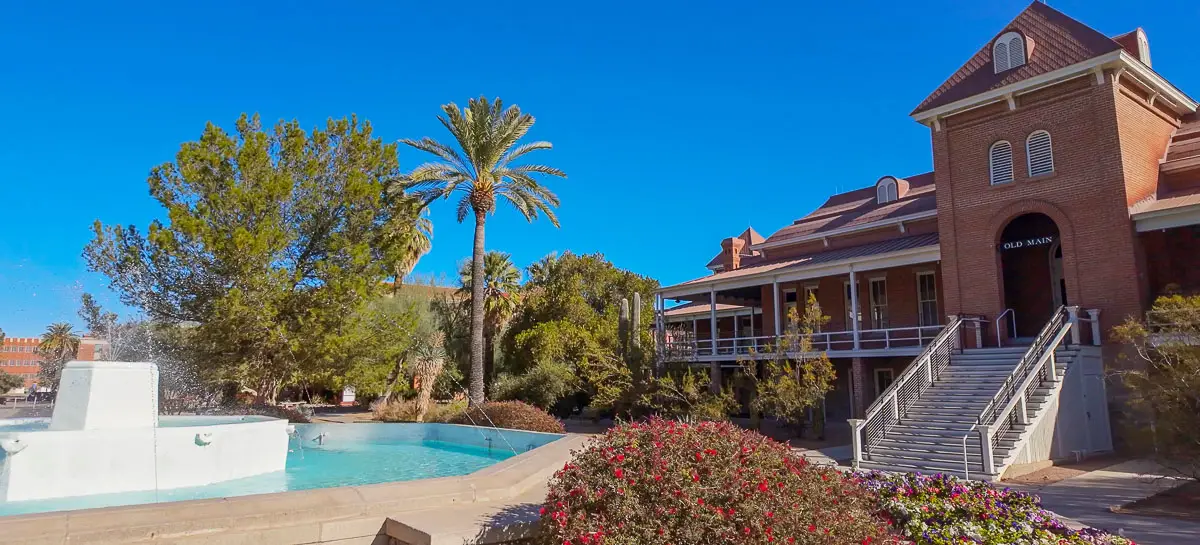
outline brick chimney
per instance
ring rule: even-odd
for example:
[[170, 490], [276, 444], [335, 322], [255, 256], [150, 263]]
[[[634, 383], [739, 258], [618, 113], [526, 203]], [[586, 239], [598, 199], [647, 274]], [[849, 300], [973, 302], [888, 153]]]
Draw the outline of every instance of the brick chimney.
[[747, 241], [739, 237], [730, 237], [722, 241], [722, 264], [725, 271], [734, 270], [740, 268], [742, 253]]

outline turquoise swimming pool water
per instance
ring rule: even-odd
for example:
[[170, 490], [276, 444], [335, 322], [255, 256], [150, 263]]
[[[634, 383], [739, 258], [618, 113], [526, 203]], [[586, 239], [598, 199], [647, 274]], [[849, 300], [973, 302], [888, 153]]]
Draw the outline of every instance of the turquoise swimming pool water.
[[[560, 435], [437, 424], [296, 424], [297, 434], [290, 440], [286, 471], [192, 488], [113, 494], [18, 502], [0, 502], [0, 516], [102, 507], [237, 496], [332, 487], [360, 485], [462, 475], [468, 474], [557, 439]], [[44, 430], [44, 423], [22, 423], [23, 430], [0, 424], [0, 432]], [[0, 472], [4, 469], [0, 453]]]

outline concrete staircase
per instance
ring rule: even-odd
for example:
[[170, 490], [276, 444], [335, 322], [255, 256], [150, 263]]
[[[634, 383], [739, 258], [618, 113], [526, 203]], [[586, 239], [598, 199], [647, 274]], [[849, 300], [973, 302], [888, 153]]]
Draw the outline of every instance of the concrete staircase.
[[[891, 427], [880, 441], [869, 447], [859, 468], [908, 472], [943, 473], [964, 476], [964, 436], [966, 436], [966, 466], [972, 479], [996, 480], [1008, 465], [1013, 449], [1028, 426], [1014, 425], [1000, 440], [993, 457], [997, 474], [984, 475], [981, 457], [980, 435], [973, 428], [981, 412], [997, 392], [1027, 350], [1027, 345], [999, 348], [969, 349], [951, 356], [949, 364], [934, 383], [902, 415], [899, 423]], [[1056, 353], [1056, 370], [1060, 379], [1064, 377], [1078, 350], [1061, 347]], [[1037, 392], [1029, 401], [1030, 414], [1038, 415], [1046, 408], [1051, 392], [1047, 385]]]

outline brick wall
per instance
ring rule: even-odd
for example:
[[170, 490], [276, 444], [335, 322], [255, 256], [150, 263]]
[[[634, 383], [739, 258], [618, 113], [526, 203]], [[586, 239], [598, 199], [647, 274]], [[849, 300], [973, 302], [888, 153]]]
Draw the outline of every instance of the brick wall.
[[1191, 226], [1178, 228], [1140, 233], [1138, 238], [1145, 250], [1151, 297], [1155, 297], [1164, 293], [1168, 284], [1175, 284], [1185, 293], [1200, 293], [1200, 230]]
[[[889, 327], [909, 327], [919, 325], [917, 283], [917, 273], [929, 271], [935, 272], [939, 322], [944, 323], [946, 316], [940, 268], [936, 262], [857, 273], [859, 308], [862, 318], [862, 329], [871, 329], [869, 282], [871, 278], [885, 278], [886, 282]], [[839, 275], [779, 284], [781, 305], [785, 300], [783, 293], [786, 289], [796, 289], [798, 300], [802, 300], [805, 286], [816, 286], [818, 303], [824, 314], [830, 318], [823, 331], [846, 331], [851, 329], [845, 299], [845, 283], [849, 281], [849, 275]], [[767, 334], [774, 334], [774, 309], [770, 284], [761, 287], [763, 304], [763, 331]]]
[[[1030, 101], [1019, 108], [962, 123], [949, 123], [940, 131], [932, 131], [946, 306], [948, 313], [982, 314], [994, 319], [1004, 308], [1004, 288], [997, 245], [1002, 229], [1015, 217], [1035, 211], [1055, 220], [1061, 236], [1068, 303], [1101, 309], [1103, 330], [1143, 308], [1142, 288], [1146, 278], [1138, 263], [1134, 232], [1127, 211], [1128, 196], [1119, 127], [1122, 123], [1140, 123], [1134, 114], [1118, 115], [1117, 92], [1110, 79], [1103, 84], [1065, 87], [1060, 94], [1043, 93], [1040, 101]], [[1024, 143], [1031, 131], [1047, 129], [1053, 140], [1055, 173], [1029, 178]], [[1004, 138], [1013, 144], [1014, 182], [991, 187], [988, 169], [988, 151], [993, 143]]]

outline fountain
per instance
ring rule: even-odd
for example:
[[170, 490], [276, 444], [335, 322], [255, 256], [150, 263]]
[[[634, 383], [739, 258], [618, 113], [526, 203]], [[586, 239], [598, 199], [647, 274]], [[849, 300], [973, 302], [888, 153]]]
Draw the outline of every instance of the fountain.
[[0, 426], [0, 448], [5, 452], [0, 461], [0, 502], [193, 487], [284, 470], [287, 458], [289, 425], [285, 420], [254, 416], [158, 416], [158, 368], [154, 363], [71, 361], [63, 369], [53, 414], [48, 423], [43, 419], [28, 419], [9, 426]]

